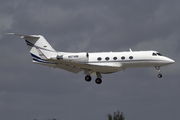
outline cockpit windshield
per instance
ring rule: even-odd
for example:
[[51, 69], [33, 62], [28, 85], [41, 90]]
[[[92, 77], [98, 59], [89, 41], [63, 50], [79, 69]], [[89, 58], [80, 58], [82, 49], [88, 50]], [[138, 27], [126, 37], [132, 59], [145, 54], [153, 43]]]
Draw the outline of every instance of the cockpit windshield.
[[157, 54], [156, 53], [152, 53], [153, 56], [157, 56]]
[[153, 56], [162, 56], [162, 54], [160, 53], [152, 53]]
[[162, 56], [162, 54], [161, 53], [157, 53], [158, 56]]

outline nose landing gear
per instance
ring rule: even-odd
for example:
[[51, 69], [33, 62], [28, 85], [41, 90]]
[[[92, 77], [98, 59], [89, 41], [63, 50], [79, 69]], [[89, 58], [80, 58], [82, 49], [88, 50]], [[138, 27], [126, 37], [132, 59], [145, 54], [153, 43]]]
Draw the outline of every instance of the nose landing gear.
[[155, 67], [158, 73], [158, 77], [161, 78], [162, 78], [162, 74], [159, 72], [161, 72], [160, 67]]
[[158, 77], [161, 78], [162, 76], [162, 74], [158, 74]]

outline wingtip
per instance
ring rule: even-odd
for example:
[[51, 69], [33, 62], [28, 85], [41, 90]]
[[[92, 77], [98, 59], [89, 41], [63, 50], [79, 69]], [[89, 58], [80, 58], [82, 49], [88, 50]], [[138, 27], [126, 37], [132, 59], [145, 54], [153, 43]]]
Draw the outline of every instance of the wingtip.
[[5, 34], [14, 35], [14, 33], [13, 33], [7, 33]]

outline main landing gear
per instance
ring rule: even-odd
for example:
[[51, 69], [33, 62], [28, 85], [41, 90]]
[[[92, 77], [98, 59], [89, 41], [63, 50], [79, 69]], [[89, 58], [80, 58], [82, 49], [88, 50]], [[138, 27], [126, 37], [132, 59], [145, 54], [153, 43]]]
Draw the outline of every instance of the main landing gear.
[[86, 75], [88, 76], [85, 76], [85, 80], [88, 82], [90, 82], [92, 78], [90, 75]]
[[161, 78], [162, 78], [162, 74], [159, 72], [161, 72], [160, 67], [155, 67], [158, 73], [158, 77]]
[[[102, 79], [100, 78], [102, 78], [101, 74], [97, 72], [97, 74], [96, 72], [97, 77], [95, 81], [97, 84], [101, 84], [102, 83]], [[88, 82], [90, 82], [92, 78], [90, 75], [86, 75], [88, 76], [85, 76], [85, 80]]]
[[98, 84], [101, 84], [102, 83], [102, 79], [100, 78], [96, 78], [95, 82]]

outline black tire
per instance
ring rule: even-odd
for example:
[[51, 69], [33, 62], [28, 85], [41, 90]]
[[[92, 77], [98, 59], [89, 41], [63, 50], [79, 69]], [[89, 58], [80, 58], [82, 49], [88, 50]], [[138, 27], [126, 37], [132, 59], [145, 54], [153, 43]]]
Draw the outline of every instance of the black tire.
[[87, 75], [86, 77], [85, 75], [85, 80], [88, 82], [90, 82], [92, 78], [90, 77], [92, 76]]
[[103, 81], [99, 78], [98, 77], [95, 81], [97, 84], [101, 84], [102, 82]]
[[162, 74], [158, 74], [158, 77], [161, 78], [162, 78]]

